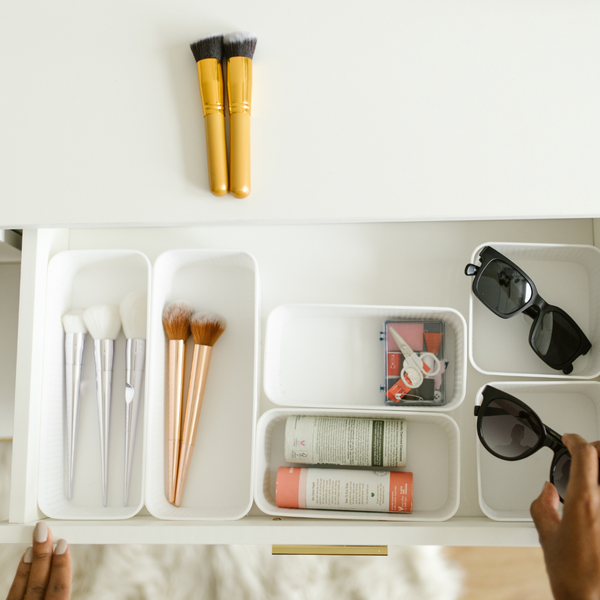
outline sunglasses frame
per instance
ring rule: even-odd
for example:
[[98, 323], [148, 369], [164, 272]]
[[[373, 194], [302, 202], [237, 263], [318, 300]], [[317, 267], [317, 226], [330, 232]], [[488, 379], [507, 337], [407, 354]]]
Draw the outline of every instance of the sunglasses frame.
[[[562, 370], [564, 374], [570, 374], [573, 370], [573, 363], [578, 357], [586, 354], [591, 348], [591, 343], [587, 337], [571, 316], [558, 306], [549, 304], [540, 296], [532, 279], [517, 265], [505, 256], [490, 246], [485, 246], [479, 253], [480, 266], [467, 263], [464, 272], [466, 276], [474, 276], [472, 287], [473, 294], [491, 311], [498, 316], [505, 319], [511, 318], [517, 314], [524, 313], [533, 320], [529, 335], [529, 345], [541, 360], [553, 369]], [[523, 306], [508, 314], [499, 312], [488, 304], [479, 294], [478, 285], [485, 268], [494, 261], [502, 261], [522, 275], [531, 288], [531, 297]], [[547, 359], [537, 348], [534, 341], [538, 330], [542, 323], [544, 315], [550, 312], [556, 312], [568, 321], [578, 335], [580, 340], [579, 348], [570, 359], [560, 364], [552, 364]]]
[[[558, 462], [565, 454], [569, 454], [568, 450], [562, 441], [562, 436], [542, 422], [540, 418], [534, 410], [522, 401], [508, 393], [487, 384], [482, 392], [483, 399], [481, 404], [474, 407], [474, 414], [477, 418], [477, 434], [480, 441], [486, 450], [494, 456], [502, 460], [511, 461], [521, 460], [532, 455], [542, 448], [547, 447], [554, 452], [554, 456], [550, 468], [550, 482], [554, 485], [555, 477], [555, 473]], [[524, 410], [530, 418], [534, 420], [540, 428], [541, 433], [539, 441], [534, 447], [517, 457], [505, 457], [495, 452], [485, 441], [482, 431], [482, 424], [486, 411], [490, 403], [498, 399], [506, 400], [515, 404]], [[565, 501], [559, 493], [560, 501]]]

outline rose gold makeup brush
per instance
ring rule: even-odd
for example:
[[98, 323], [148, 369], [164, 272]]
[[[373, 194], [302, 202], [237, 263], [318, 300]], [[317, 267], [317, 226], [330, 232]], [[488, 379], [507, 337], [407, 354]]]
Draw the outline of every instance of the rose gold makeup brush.
[[226, 321], [221, 317], [212, 313], [204, 312], [195, 312], [191, 320], [191, 328], [195, 345], [183, 428], [183, 432], [179, 462], [175, 500], [175, 506], [181, 506], [185, 489], [195, 441], [203, 398], [213, 346], [221, 336], [226, 327]]
[[180, 301], [165, 306], [162, 316], [162, 320], [165, 332], [169, 340], [168, 387], [167, 407], [168, 413], [167, 470], [167, 496], [170, 503], [175, 502], [175, 496], [179, 455], [181, 444], [181, 430], [185, 360], [185, 344], [190, 334], [190, 320], [193, 310], [186, 302]]

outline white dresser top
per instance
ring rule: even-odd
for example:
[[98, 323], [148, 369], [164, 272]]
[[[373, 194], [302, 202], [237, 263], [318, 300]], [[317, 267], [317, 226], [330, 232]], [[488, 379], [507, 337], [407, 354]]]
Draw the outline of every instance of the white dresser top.
[[[544, 0], [373, 1], [340, 1], [222, 0], [210, 3], [191, 0], [22, 1], [10, 0], [0, 3], [0, 227], [110, 225], [478, 219], [600, 216], [600, 3]], [[242, 29], [256, 32], [252, 129], [252, 193], [248, 199], [216, 198], [208, 191], [204, 130], [195, 64], [187, 43], [205, 35]]]

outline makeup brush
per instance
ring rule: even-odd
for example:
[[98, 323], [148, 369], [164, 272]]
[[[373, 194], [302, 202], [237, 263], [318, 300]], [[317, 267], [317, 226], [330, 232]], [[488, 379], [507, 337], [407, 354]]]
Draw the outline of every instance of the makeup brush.
[[108, 497], [108, 466], [110, 431], [110, 417], [112, 394], [112, 379], [115, 341], [119, 334], [121, 327], [121, 322], [119, 314], [119, 307], [114, 305], [96, 305], [84, 311], [83, 318], [85, 323], [94, 340], [94, 354], [96, 374], [96, 386], [99, 424], [103, 496], [103, 506], [107, 507]]
[[65, 373], [66, 425], [67, 455], [67, 469], [68, 473], [67, 486], [67, 498], [71, 501], [73, 493], [74, 465], [78, 426], [81, 378], [85, 343], [85, 338], [88, 331], [83, 319], [84, 309], [73, 309], [62, 316], [62, 321], [65, 332]]
[[196, 437], [199, 419], [213, 347], [226, 328], [226, 321], [221, 317], [212, 313], [204, 312], [197, 312], [192, 315], [190, 326], [194, 340], [194, 350], [184, 422], [180, 455], [178, 469], [175, 506], [181, 507]]
[[185, 302], [179, 301], [165, 306], [162, 316], [163, 327], [169, 340], [168, 389], [167, 407], [168, 413], [167, 470], [167, 498], [170, 503], [175, 502], [175, 497], [179, 456], [181, 445], [181, 435], [186, 341], [190, 335], [190, 319], [194, 310]]
[[198, 78], [205, 124], [209, 181], [211, 192], [218, 197], [226, 194], [228, 189], [228, 179], [225, 128], [223, 75], [221, 62], [223, 53], [223, 36], [219, 34], [208, 36], [189, 45], [197, 63]]
[[250, 192], [250, 125], [252, 82], [252, 61], [258, 38], [252, 34], [244, 32], [238, 32], [224, 36], [224, 52], [227, 59], [227, 84], [230, 121], [230, 191], [236, 198], [246, 198]]
[[127, 340], [126, 345], [125, 430], [125, 451], [124, 492], [123, 499], [124, 507], [128, 505], [129, 490], [135, 443], [137, 422], [145, 364], [146, 341], [147, 303], [147, 293], [142, 291], [134, 291], [127, 295], [120, 304], [120, 313], [124, 333]]

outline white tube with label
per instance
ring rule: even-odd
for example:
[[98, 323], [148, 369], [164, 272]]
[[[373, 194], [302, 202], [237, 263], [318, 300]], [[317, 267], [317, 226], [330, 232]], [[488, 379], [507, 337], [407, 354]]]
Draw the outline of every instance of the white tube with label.
[[406, 467], [406, 448], [407, 438], [406, 421], [399, 419], [378, 419], [306, 416], [289, 416], [286, 421], [285, 438], [285, 457], [287, 462], [305, 464], [329, 464], [333, 465], [389, 467]]
[[394, 512], [411, 513], [413, 509], [413, 473], [401, 471], [381, 471], [288, 467], [280, 467], [277, 474], [276, 487], [276, 503], [278, 507], [289, 508], [381, 512]]

